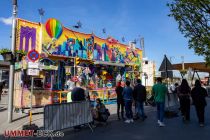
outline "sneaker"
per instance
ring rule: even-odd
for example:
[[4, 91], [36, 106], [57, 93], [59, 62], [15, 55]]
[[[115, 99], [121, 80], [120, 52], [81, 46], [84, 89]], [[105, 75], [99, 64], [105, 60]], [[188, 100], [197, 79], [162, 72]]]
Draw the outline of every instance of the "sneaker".
[[125, 123], [130, 123], [131, 121], [130, 120], [126, 120]]
[[132, 119], [130, 119], [130, 122], [133, 123], [135, 121]]
[[204, 124], [202, 123], [200, 123], [200, 127], [204, 127]]
[[159, 125], [160, 127], [164, 127], [166, 125], [162, 122], [160, 122]]
[[182, 121], [185, 122], [186, 121], [186, 117], [184, 116], [182, 116]]
[[93, 124], [91, 126], [92, 128], [96, 128], [97, 126]]
[[159, 125], [161, 123], [159, 119], [157, 122]]

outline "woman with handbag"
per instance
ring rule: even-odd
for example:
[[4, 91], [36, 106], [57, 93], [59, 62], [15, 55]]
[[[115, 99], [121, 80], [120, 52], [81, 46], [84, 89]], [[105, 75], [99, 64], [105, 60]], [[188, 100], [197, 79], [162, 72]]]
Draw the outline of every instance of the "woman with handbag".
[[182, 116], [183, 117], [183, 121], [186, 122], [190, 121], [190, 103], [191, 105], [190, 96], [191, 88], [190, 88], [188, 83], [186, 79], [183, 79], [180, 86], [178, 88], [178, 95], [180, 103], [180, 107]]
[[193, 101], [193, 105], [195, 106], [196, 111], [201, 128], [202, 127], [204, 126], [204, 119], [205, 107], [207, 104], [205, 98], [206, 97], [208, 96], [206, 89], [202, 87], [200, 81], [198, 80], [195, 81], [195, 86], [192, 90], [191, 92], [191, 96]]

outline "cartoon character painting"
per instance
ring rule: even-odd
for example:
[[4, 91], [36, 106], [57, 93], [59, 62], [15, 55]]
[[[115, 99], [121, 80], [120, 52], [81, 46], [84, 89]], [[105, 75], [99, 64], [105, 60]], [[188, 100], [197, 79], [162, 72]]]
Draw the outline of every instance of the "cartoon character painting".
[[94, 36], [89, 37], [91, 38], [86, 39], [87, 51], [87, 58], [89, 59], [93, 59], [94, 43]]

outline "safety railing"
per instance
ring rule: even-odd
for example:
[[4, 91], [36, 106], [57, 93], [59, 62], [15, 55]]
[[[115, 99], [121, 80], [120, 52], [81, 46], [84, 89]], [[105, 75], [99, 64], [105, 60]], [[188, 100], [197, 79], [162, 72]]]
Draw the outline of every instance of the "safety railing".
[[81, 101], [83, 102], [74, 102], [68, 103], [56, 104], [46, 105], [44, 108], [44, 129], [47, 130], [60, 130], [73, 127], [76, 126], [86, 124], [88, 124], [91, 129], [92, 131], [92, 129], [89, 124], [89, 123], [93, 121], [93, 120], [90, 108], [90, 102], [86, 101]]

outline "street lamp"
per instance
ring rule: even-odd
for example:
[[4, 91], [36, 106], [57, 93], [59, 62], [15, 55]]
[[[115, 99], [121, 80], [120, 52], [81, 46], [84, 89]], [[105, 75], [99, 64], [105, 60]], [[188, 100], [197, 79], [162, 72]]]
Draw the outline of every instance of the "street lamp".
[[144, 73], [145, 81], [145, 88], [146, 86], [146, 81], [148, 78], [148, 77], [147, 73]]
[[[9, 83], [9, 95], [8, 110], [8, 122], [11, 123], [12, 121], [13, 105], [13, 101], [14, 85], [14, 62], [11, 62], [10, 65]], [[16, 24], [17, 8], [17, 0], [13, 0], [13, 1], [12, 5], [13, 3], [12, 19], [12, 36], [11, 49], [13, 57], [15, 53], [15, 43], [16, 39], [15, 41], [16, 37], [15, 38], [16, 30]]]

